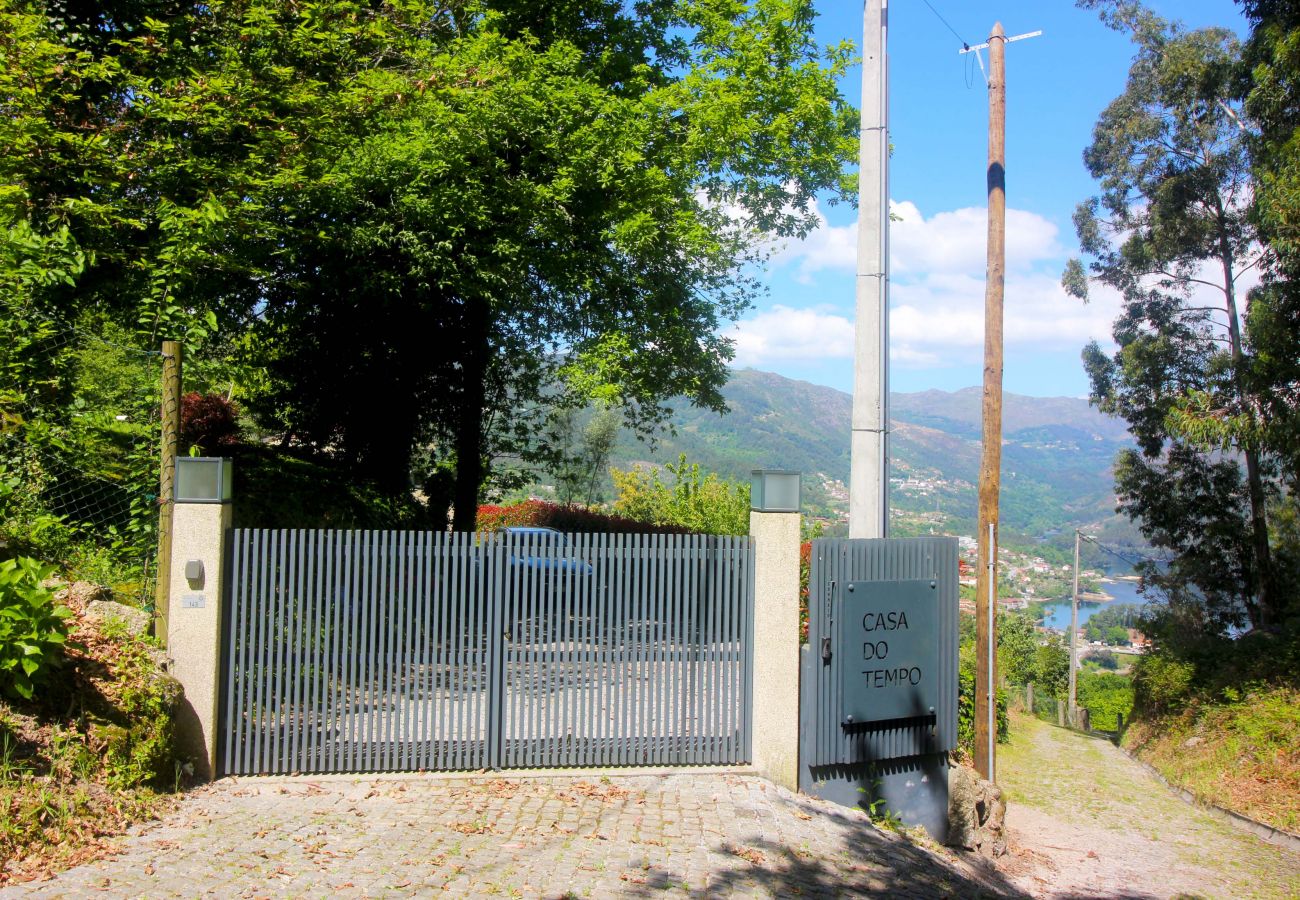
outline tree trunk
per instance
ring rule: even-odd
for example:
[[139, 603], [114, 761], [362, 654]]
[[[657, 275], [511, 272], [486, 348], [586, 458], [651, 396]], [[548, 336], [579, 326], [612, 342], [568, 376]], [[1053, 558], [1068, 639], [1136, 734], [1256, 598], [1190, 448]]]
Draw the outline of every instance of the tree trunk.
[[453, 501], [453, 530], [470, 533], [476, 529], [479, 492], [484, 473], [483, 456], [484, 431], [483, 424], [487, 371], [490, 353], [488, 311], [484, 302], [475, 304], [470, 313], [467, 331], [467, 343], [455, 438], [456, 468]]
[[[1266, 502], [1260, 470], [1258, 449], [1243, 446], [1251, 510], [1252, 545], [1255, 559], [1259, 616], [1250, 615], [1252, 626], [1265, 626], [1275, 624], [1273, 572], [1266, 514]], [[1219, 242], [1233, 364], [1233, 381], [1239, 401], [1246, 402], [1243, 367], [1245, 363], [1235, 293], [1233, 257], [1225, 222], [1221, 212], [1219, 224]], [[1251, 607], [1247, 603], [1248, 615]]]

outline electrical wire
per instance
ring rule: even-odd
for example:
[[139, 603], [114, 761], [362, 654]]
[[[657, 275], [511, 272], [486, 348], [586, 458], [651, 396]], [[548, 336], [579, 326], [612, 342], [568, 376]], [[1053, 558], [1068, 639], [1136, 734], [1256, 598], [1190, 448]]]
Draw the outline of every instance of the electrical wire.
[[921, 0], [931, 11], [957, 39], [962, 45], [963, 49], [969, 49], [969, 44], [951, 25], [928, 0]]
[[1135, 552], [1130, 556], [1120, 551], [1105, 545], [1093, 538], [1080, 533], [1080, 539], [1097, 547], [1103, 551], [1131, 565], [1136, 565], [1143, 561], [1161, 565], [1167, 565], [1173, 561], [1171, 558], [1154, 557]]

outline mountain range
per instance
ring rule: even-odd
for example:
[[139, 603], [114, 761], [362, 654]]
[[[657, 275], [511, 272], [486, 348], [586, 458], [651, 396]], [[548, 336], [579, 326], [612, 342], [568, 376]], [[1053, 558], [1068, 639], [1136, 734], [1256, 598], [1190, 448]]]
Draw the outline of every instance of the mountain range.
[[[634, 464], [662, 465], [685, 453], [691, 461], [727, 477], [747, 479], [752, 469], [767, 467], [797, 470], [805, 474], [804, 510], [824, 521], [830, 534], [843, 533], [849, 480], [851, 396], [841, 391], [753, 369], [737, 369], [723, 391], [730, 411], [720, 414], [682, 404], [673, 413], [670, 430], [651, 447], [625, 432], [610, 462], [621, 469]], [[1133, 527], [1116, 516], [1112, 467], [1117, 451], [1133, 445], [1123, 422], [1094, 410], [1084, 398], [1041, 398], [1004, 394], [1001, 521], [1004, 529], [1032, 542], [1049, 541], [1081, 525], [1123, 543], [1139, 542]], [[981, 389], [969, 388], [955, 392], [931, 391], [890, 395], [890, 499], [895, 533], [974, 533], [981, 430]]]

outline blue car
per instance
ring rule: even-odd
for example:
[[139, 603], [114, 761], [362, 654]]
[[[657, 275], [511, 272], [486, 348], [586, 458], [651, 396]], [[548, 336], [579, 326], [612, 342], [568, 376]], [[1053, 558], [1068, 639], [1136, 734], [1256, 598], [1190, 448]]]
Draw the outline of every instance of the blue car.
[[572, 573], [578, 576], [590, 576], [594, 570], [591, 564], [568, 555], [569, 541], [565, 534], [555, 529], [543, 526], [510, 526], [502, 529], [502, 533], [525, 536], [515, 545], [519, 552], [511, 554], [509, 561], [511, 566], [518, 566], [565, 575]]

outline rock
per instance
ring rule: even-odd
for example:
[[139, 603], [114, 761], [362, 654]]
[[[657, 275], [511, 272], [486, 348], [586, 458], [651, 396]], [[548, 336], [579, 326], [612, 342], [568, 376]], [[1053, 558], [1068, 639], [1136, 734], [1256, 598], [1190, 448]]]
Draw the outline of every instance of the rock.
[[128, 635], [136, 637], [145, 635], [148, 631], [151, 620], [149, 613], [143, 610], [107, 600], [93, 600], [85, 606], [84, 621], [101, 627], [110, 623], [120, 623]]
[[1192, 736], [1182, 743], [1184, 747], [1190, 749], [1199, 746], [1204, 740], [1204, 738], [1200, 736]]
[[111, 596], [110, 592], [104, 586], [90, 582], [79, 581], [71, 584], [58, 591], [55, 596], [56, 600], [78, 612], [86, 610], [89, 605], [97, 601], [107, 601]]
[[948, 843], [992, 857], [998, 857], [1005, 853], [1007, 848], [1004, 829], [1005, 805], [1000, 788], [980, 778], [973, 769], [960, 765], [949, 768], [949, 830]]

